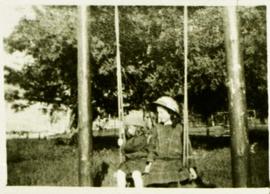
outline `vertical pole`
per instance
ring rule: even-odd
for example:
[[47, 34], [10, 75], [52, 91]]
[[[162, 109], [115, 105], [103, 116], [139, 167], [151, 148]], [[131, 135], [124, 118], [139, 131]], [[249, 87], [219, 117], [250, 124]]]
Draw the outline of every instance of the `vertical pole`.
[[89, 29], [88, 22], [88, 13], [86, 4], [78, 7], [78, 67], [77, 71], [78, 83], [78, 111], [79, 143], [79, 186], [93, 186], [93, 182], [91, 173], [93, 149], [92, 146], [92, 114], [91, 91], [91, 67], [89, 53], [89, 39], [88, 35]]
[[[122, 79], [121, 68], [120, 49], [119, 27], [119, 19], [118, 6], [115, 6], [115, 25], [116, 43], [116, 52], [117, 78], [117, 85], [118, 103], [118, 115], [120, 123], [119, 134], [119, 138], [123, 140], [125, 143], [125, 134], [123, 124], [123, 119], [124, 115], [123, 108], [123, 103], [122, 84]], [[121, 151], [121, 147], [120, 146], [119, 152], [120, 162], [124, 161], [124, 158]]]
[[249, 182], [249, 143], [247, 131], [246, 108], [245, 86], [244, 71], [244, 67], [241, 61], [240, 49], [239, 40], [238, 23], [236, 10], [236, 6], [232, 6], [224, 8], [225, 33], [226, 37], [225, 41], [226, 45], [227, 62], [227, 66], [229, 82], [228, 94], [229, 100], [230, 125], [231, 137], [231, 145], [232, 165], [232, 169], [233, 187], [247, 187]]
[[188, 71], [187, 73], [188, 67], [188, 11], [187, 6], [184, 6], [184, 108], [183, 112], [184, 122], [184, 136], [183, 145], [184, 143], [183, 150], [183, 165], [186, 166], [188, 165], [188, 152], [189, 154], [188, 146], [189, 142], [188, 141], [188, 118], [188, 85], [187, 81]]

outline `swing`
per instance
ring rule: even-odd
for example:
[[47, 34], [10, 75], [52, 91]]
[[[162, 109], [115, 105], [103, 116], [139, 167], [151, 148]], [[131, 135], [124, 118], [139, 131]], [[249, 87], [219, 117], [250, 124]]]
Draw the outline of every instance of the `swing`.
[[[187, 15], [187, 6], [184, 6], [184, 109], [183, 113], [184, 115], [184, 119], [183, 152], [183, 157], [182, 164], [183, 162], [183, 167], [188, 169], [189, 165], [189, 147], [190, 141], [189, 143], [188, 124], [188, 103], [187, 82], [187, 70], [188, 56], [187, 29]], [[125, 141], [125, 133], [123, 123], [123, 104], [122, 87], [121, 66], [119, 42], [119, 23], [118, 8], [119, 7], [115, 6], [115, 25], [116, 41], [117, 53], [116, 51], [117, 73], [117, 80], [118, 102], [118, 113], [119, 119], [121, 123], [121, 127], [119, 130], [119, 139], [122, 139], [124, 143]], [[133, 186], [135, 184], [132, 180], [131, 176], [127, 176], [126, 179], [129, 186]], [[121, 150], [121, 146], [120, 145], [119, 152], [120, 162], [121, 164], [124, 160], [124, 156], [122, 154]], [[177, 186], [180, 186], [179, 180], [178, 182], [176, 182]]]

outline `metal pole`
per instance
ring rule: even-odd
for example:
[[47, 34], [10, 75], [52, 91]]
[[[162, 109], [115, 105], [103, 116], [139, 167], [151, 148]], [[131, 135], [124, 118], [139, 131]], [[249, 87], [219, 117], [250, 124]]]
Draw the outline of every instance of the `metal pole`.
[[[119, 134], [119, 138], [123, 140], [125, 143], [125, 133], [123, 125], [124, 114], [123, 107], [123, 103], [122, 84], [122, 79], [121, 68], [120, 49], [119, 27], [119, 19], [118, 6], [115, 6], [115, 25], [116, 43], [116, 52], [117, 78], [117, 85], [118, 103], [118, 115], [120, 123]], [[124, 162], [124, 158], [122, 154], [121, 148], [120, 146], [119, 152], [120, 162]]]
[[184, 134], [183, 145], [184, 143], [183, 150], [183, 164], [184, 166], [188, 166], [188, 152], [189, 154], [188, 145], [188, 135], [188, 121], [188, 85], [187, 81], [188, 71], [188, 11], [187, 6], [184, 6], [184, 108], [183, 112], [184, 126]]
[[233, 187], [247, 187], [249, 183], [249, 143], [247, 131], [246, 108], [245, 84], [244, 73], [244, 67], [241, 61], [240, 47], [239, 42], [238, 22], [237, 17], [236, 8], [237, 7], [233, 6], [228, 7], [224, 8], [224, 14], [226, 41], [227, 66], [228, 74], [229, 85], [228, 89], [229, 105], [230, 120], [231, 142], [232, 168]]
[[79, 143], [79, 186], [93, 186], [93, 181], [91, 172], [92, 162], [93, 149], [92, 144], [92, 114], [91, 91], [91, 67], [89, 53], [89, 39], [88, 35], [89, 29], [88, 13], [86, 4], [78, 7], [78, 61], [78, 68], [77, 72], [78, 82], [78, 111]]

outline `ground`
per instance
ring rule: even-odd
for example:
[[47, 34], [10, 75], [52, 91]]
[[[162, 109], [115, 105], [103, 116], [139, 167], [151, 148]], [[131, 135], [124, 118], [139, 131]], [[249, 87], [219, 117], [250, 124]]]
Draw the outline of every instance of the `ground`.
[[[7, 140], [7, 147], [8, 179], [8, 185], [39, 185], [62, 186], [78, 186], [78, 158], [76, 145], [65, 145], [58, 144], [53, 140]], [[191, 140], [196, 154], [198, 171], [204, 179], [217, 185], [217, 187], [232, 187], [231, 172], [230, 137], [196, 136], [191, 136]], [[116, 185], [115, 179], [113, 175], [116, 170], [119, 163], [119, 151], [116, 145], [117, 137], [109, 136], [111, 137], [95, 137], [94, 142], [94, 160], [92, 166], [95, 186], [102, 186], [104, 187]], [[259, 134], [259, 135], [253, 134], [249, 141], [252, 143], [257, 142], [255, 149], [255, 153], [251, 153], [250, 157], [251, 187], [269, 187], [268, 166], [268, 134]]]

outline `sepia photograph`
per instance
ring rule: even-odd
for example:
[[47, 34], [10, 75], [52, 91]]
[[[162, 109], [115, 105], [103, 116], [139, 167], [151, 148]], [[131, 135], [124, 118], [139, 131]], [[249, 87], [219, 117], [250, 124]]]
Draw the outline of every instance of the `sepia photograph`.
[[69, 5], [15, 4], [5, 6], [2, 12], [3, 55], [1, 62], [3, 85], [4, 116], [1, 120], [4, 126], [6, 161], [6, 186], [49, 186], [113, 188], [200, 188], [216, 189], [221, 188], [269, 188], [268, 84], [267, 71], [267, 5], [250, 6], [238, 5], [227, 6], [149, 5]]

